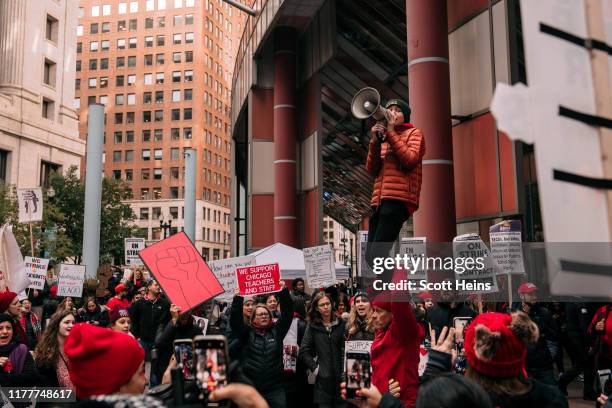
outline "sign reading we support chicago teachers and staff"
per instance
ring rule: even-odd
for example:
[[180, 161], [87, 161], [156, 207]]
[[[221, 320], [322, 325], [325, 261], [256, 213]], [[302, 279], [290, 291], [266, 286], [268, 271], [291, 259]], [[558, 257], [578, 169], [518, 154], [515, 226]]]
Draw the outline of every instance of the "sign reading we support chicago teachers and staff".
[[77, 298], [82, 297], [83, 285], [85, 277], [86, 267], [85, 265], [60, 264], [57, 296], [68, 296]]
[[130, 266], [135, 265], [143, 265], [143, 263], [139, 256], [139, 252], [145, 248], [145, 238], [124, 238], [125, 254], [125, 261], [126, 265]]
[[276, 262], [275, 264], [259, 265], [252, 266], [236, 269], [236, 278], [241, 296], [251, 296], [273, 292], [277, 292], [281, 290], [280, 283], [280, 270], [279, 266]]
[[48, 259], [38, 258], [27, 256], [24, 258], [25, 270], [30, 282], [28, 288], [43, 290], [44, 288], [46, 277], [49, 260]]

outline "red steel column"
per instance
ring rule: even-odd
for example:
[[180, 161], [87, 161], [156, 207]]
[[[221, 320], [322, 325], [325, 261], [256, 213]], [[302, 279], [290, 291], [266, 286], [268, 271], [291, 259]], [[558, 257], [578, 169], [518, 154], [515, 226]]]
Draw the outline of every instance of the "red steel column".
[[426, 142], [426, 153], [423, 163], [423, 179], [419, 210], [415, 213], [414, 222], [415, 236], [426, 236], [429, 242], [450, 242], [456, 234], [455, 202], [454, 189], [452, 136], [451, 127], [450, 88], [447, 18], [447, 0], [406, 0], [408, 59], [409, 99], [412, 111], [411, 120], [416, 126], [422, 129]]
[[294, 29], [290, 27], [278, 27], [275, 32], [274, 77], [274, 165], [275, 177], [274, 212], [274, 236], [275, 242], [280, 242], [294, 247], [298, 246], [297, 234], [296, 175], [296, 102], [295, 98], [296, 80], [296, 34]]

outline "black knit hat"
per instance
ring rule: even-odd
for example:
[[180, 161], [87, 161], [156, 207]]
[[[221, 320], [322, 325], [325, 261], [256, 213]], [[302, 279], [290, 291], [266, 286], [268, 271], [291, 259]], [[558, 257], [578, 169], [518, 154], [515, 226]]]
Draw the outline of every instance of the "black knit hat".
[[406, 123], [410, 122], [411, 110], [408, 104], [408, 103], [403, 100], [399, 99], [391, 99], [385, 104], [385, 108], [387, 108], [387, 109], [391, 106], [397, 106], [402, 110], [404, 118], [404, 122]]

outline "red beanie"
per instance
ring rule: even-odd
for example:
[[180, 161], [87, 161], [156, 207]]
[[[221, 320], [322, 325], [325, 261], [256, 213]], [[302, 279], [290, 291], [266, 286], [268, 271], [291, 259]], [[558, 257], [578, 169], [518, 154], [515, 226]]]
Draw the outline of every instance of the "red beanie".
[[144, 351], [135, 338], [126, 334], [84, 323], [74, 325], [65, 341], [64, 350], [67, 357], [71, 381], [75, 385], [77, 398], [82, 399], [97, 395], [104, 395], [116, 393], [121, 386], [129, 382], [144, 360]]
[[126, 286], [123, 284], [118, 284], [115, 288], [114, 290], [116, 294], [120, 294], [119, 293], [126, 290]]
[[527, 351], [526, 345], [510, 328], [513, 319], [511, 315], [499, 313], [484, 313], [475, 318], [466, 330], [464, 347], [468, 364], [476, 371], [486, 376], [503, 378], [519, 376], [523, 369]]
[[4, 313], [8, 308], [11, 303], [17, 296], [16, 292], [7, 291], [5, 292], [0, 293], [0, 313]]
[[536, 285], [530, 282], [528, 282], [520, 285], [518, 289], [518, 293], [521, 294], [532, 293], [538, 291], [538, 289]]
[[430, 299], [431, 301], [434, 298], [432, 294], [428, 292], [422, 292], [418, 294], [418, 298], [419, 297], [424, 300]]
[[58, 290], [58, 286], [56, 285], [52, 286], [51, 287], [49, 290], [51, 297], [56, 297]]
[[118, 320], [125, 317], [130, 317], [129, 311], [126, 309], [119, 307], [121, 306], [117, 306], [109, 312], [110, 323], [113, 324]]

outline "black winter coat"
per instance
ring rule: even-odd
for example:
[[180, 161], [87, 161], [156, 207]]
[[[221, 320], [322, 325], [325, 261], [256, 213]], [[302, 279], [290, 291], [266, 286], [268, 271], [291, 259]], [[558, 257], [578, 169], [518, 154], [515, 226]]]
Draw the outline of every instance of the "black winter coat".
[[[544, 307], [538, 304], [534, 304], [530, 309], [528, 316], [538, 327], [540, 334], [536, 343], [528, 346], [525, 366], [527, 371], [535, 369], [553, 369], [553, 357], [548, 347], [547, 341], [558, 342], [558, 333], [557, 326], [550, 312]], [[521, 310], [520, 303], [517, 310]]]
[[91, 321], [95, 321], [99, 322], [98, 327], [108, 327], [110, 320], [108, 312], [106, 310], [102, 311], [99, 304], [94, 312], [90, 312], [85, 307], [77, 316], [77, 322], [83, 322], [87, 323]]
[[261, 393], [265, 393], [282, 388], [283, 362], [283, 340], [289, 329], [293, 318], [293, 304], [288, 289], [284, 287], [280, 294], [281, 316], [271, 328], [266, 330], [257, 330], [245, 324], [243, 317], [243, 297], [237, 295], [233, 299], [230, 324], [234, 335], [239, 339], [241, 351], [240, 359], [243, 372], [253, 383], [256, 389]]
[[315, 383], [314, 396], [314, 402], [321, 404], [330, 404], [336, 401], [340, 404], [342, 404], [339, 385], [342, 380], [344, 369], [343, 365], [344, 359], [344, 338], [346, 322], [342, 319], [336, 319], [333, 323], [329, 331], [322, 323], [313, 323], [308, 325], [299, 352], [299, 358], [309, 370], [314, 371], [318, 365], [319, 369]]
[[456, 304], [456, 308], [451, 308], [449, 303], [439, 302], [434, 306], [427, 310], [427, 319], [436, 333], [440, 333], [444, 326], [451, 327], [453, 326], [453, 319], [456, 317], [476, 317], [477, 313], [462, 303]]
[[169, 363], [174, 350], [173, 349], [173, 342], [177, 339], [191, 339], [198, 335], [202, 335], [202, 329], [194, 324], [192, 317], [191, 319], [187, 324], [183, 325], [177, 324], [176, 326], [170, 321], [165, 325], [164, 329], [159, 332], [155, 340], [155, 346], [158, 350], [157, 371], [157, 378], [161, 379]]
[[170, 320], [170, 312], [169, 314], [170, 305], [167, 299], [163, 297], [159, 297], [155, 302], [147, 299], [141, 299], [133, 305], [130, 311], [131, 315], [132, 331], [135, 337], [147, 342], [153, 343], [157, 332], [160, 326], [165, 327], [166, 323]]

